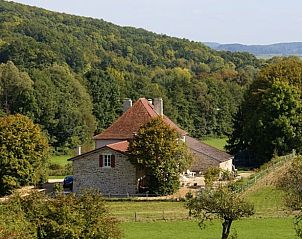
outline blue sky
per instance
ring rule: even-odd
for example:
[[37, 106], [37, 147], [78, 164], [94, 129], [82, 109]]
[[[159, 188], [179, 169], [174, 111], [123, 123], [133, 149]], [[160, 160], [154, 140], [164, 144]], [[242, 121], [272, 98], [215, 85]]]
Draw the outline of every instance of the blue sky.
[[16, 0], [16, 2], [42, 7], [51, 10], [96, 18], [101, 18], [105, 20], [119, 25], [126, 26], [140, 27], [155, 32], [192, 40], [205, 42], [209, 41], [223, 43], [264, 44], [284, 42], [302, 41], [302, 0], [237, 0]]

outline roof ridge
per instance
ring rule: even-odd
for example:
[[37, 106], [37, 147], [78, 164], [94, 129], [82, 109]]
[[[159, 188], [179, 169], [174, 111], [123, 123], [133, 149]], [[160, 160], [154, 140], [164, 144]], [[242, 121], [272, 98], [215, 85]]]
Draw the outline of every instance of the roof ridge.
[[109, 144], [108, 144], [104, 146], [109, 146], [110, 144], [110, 146], [119, 144], [123, 143], [128, 142], [128, 140], [125, 140], [121, 141]]
[[152, 108], [150, 109], [159, 116], [159, 114], [154, 110], [154, 106], [151, 104], [149, 102], [146, 98], [139, 98], [138, 102], [139, 100], [143, 105], [150, 117], [153, 117], [151, 113], [148, 108]]

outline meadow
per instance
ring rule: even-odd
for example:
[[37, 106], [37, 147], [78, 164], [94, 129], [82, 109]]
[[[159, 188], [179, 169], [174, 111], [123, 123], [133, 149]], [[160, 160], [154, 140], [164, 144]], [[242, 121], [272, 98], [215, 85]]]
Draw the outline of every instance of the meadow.
[[[201, 230], [198, 225], [198, 221], [157, 221], [155, 222], [132, 222], [122, 223], [122, 229], [124, 233], [123, 238], [126, 239], [184, 239], [216, 239], [221, 237], [221, 225], [217, 220], [207, 224], [206, 228]], [[285, 218], [257, 218], [245, 219], [233, 222], [232, 233], [236, 231], [238, 238], [251, 239], [290, 239], [295, 238], [295, 232], [293, 226], [293, 219], [289, 217]]]
[[225, 149], [224, 148], [227, 143], [227, 137], [218, 138], [212, 137], [208, 137], [210, 138], [205, 138], [202, 140], [201, 141], [220, 150], [225, 151]]
[[53, 164], [57, 164], [63, 166], [64, 166], [69, 162], [66, 160], [72, 157], [69, 155], [54, 155], [50, 157], [49, 162]]
[[[158, 239], [162, 238], [169, 239], [197, 238], [214, 239], [220, 238], [221, 228], [221, 223], [217, 220], [207, 223], [205, 229], [200, 229], [196, 220], [188, 220], [188, 210], [184, 206], [185, 202], [153, 201], [112, 201], [107, 203], [111, 212], [116, 217], [122, 222], [121, 226], [124, 234], [122, 238], [129, 239]], [[255, 213], [252, 217], [233, 222], [232, 233], [237, 233], [238, 238], [251, 239], [262, 239], [295, 238], [295, 232], [293, 222], [293, 216], [283, 205], [283, 192], [277, 189], [273, 186], [265, 186], [252, 188], [243, 195], [247, 200], [254, 204], [255, 208]]]

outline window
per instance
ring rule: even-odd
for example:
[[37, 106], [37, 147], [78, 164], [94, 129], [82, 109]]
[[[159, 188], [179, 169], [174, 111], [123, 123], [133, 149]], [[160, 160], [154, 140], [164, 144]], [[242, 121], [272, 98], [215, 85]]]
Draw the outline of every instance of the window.
[[111, 155], [107, 154], [105, 155], [103, 155], [103, 166], [106, 167], [111, 167]]
[[113, 154], [103, 154], [99, 156], [99, 167], [110, 168], [114, 168], [115, 166], [115, 155]]

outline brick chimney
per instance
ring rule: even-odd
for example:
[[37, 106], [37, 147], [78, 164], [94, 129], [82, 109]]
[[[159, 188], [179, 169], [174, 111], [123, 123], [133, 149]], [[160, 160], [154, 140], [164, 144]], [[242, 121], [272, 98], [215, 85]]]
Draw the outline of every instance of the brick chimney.
[[161, 116], [163, 116], [163, 102], [162, 98], [156, 98], [153, 100], [154, 110]]
[[123, 112], [125, 112], [130, 108], [132, 107], [132, 100], [128, 98], [126, 99], [124, 99], [123, 106]]

